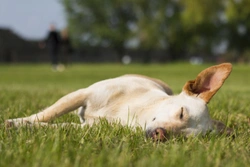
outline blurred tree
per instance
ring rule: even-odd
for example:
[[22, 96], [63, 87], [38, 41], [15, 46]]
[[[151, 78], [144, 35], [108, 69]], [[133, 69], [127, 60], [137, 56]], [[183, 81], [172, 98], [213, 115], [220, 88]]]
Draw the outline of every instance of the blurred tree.
[[215, 0], [150, 0], [146, 1], [142, 0], [61, 0], [65, 6], [69, 27], [73, 40], [76, 45], [111, 47], [117, 52], [119, 61], [123, 55], [126, 48], [139, 48], [145, 52], [144, 62], [150, 62], [152, 55], [152, 51], [156, 49], [164, 49], [170, 56], [172, 60], [183, 59], [185, 56], [196, 55], [203, 57], [207, 55], [208, 60], [213, 55], [218, 55], [226, 51], [228, 47], [238, 51], [240, 55], [249, 48], [248, 44], [250, 41], [250, 10], [250, 0], [223, 0], [221, 1]]
[[166, 5], [165, 14], [165, 18], [162, 26], [161, 27], [163, 34], [162, 32], [162, 37], [163, 37], [167, 47], [165, 48], [167, 49], [171, 59], [173, 61], [185, 58], [187, 49], [187, 43], [188, 45], [190, 39], [188, 34], [185, 30], [186, 27], [182, 25], [181, 18], [181, 13], [184, 9], [182, 4], [181, 6], [181, 1], [173, 0], [169, 0], [167, 4]]
[[225, 12], [227, 20], [227, 26], [226, 24], [227, 32], [226, 34], [229, 41], [229, 47], [235, 51], [237, 51], [237, 59], [241, 59], [245, 52], [249, 52], [250, 34], [250, 1], [248, 0], [227, 0]]
[[134, 32], [136, 37], [139, 41], [139, 47], [143, 50], [144, 54], [144, 63], [147, 63], [151, 61], [151, 56], [152, 50], [160, 48], [164, 48], [164, 40], [162, 33], [162, 28], [160, 27], [164, 26], [165, 21], [165, 11], [168, 0], [147, 0], [149, 1], [137, 0], [139, 1], [134, 1], [135, 5], [134, 4], [134, 9], [136, 16], [136, 26], [138, 31]]
[[186, 36], [189, 38], [187, 46], [189, 54], [206, 54], [210, 55], [213, 46], [220, 42], [220, 35], [222, 27], [222, 23], [220, 19], [223, 14], [223, 1], [213, 0], [181, 0], [181, 4], [183, 7], [183, 11], [181, 11], [181, 23], [184, 28], [185, 33], [189, 35]]
[[166, 50], [166, 54], [168, 53], [171, 60], [175, 60], [183, 58], [183, 53], [184, 51], [186, 38], [182, 38], [185, 36], [183, 28], [179, 21], [180, 17], [180, 13], [181, 7], [180, 9], [179, 1], [173, 0], [149, 0], [147, 1], [135, 1], [136, 5], [135, 11], [136, 14], [138, 30], [136, 34], [140, 42], [140, 46], [145, 52], [144, 62], [149, 62], [151, 59], [151, 51], [155, 49], [162, 49]]
[[111, 47], [116, 51], [120, 61], [124, 53], [124, 45], [126, 40], [130, 35], [131, 31], [129, 26], [135, 19], [134, 11], [132, 9], [132, 1], [128, 0], [127, 1], [123, 0], [63, 0], [64, 5], [67, 13], [68, 22], [70, 31], [73, 33], [73, 37], [76, 45], [82, 44], [90, 46], [94, 46]]

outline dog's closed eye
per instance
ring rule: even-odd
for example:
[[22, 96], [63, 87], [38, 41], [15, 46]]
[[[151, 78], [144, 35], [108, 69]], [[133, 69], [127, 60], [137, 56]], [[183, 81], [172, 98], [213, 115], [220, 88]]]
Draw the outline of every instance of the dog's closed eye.
[[156, 117], [155, 117], [151, 120], [154, 121], [156, 120]]
[[184, 110], [182, 106], [181, 109], [181, 111], [179, 117], [181, 119], [183, 119], [184, 115], [183, 110]]
[[181, 107], [177, 113], [176, 115], [176, 119], [178, 119], [182, 121], [184, 121], [188, 119], [188, 115], [187, 111], [185, 107]]

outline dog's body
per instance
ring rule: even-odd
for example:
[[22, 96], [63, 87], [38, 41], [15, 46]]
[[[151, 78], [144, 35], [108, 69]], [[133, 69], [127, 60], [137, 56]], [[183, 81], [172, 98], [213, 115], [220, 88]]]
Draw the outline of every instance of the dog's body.
[[37, 123], [44, 125], [48, 125], [46, 122], [76, 109], [79, 108], [79, 114], [82, 126], [87, 124], [91, 125], [100, 118], [105, 118], [109, 121], [119, 121], [121, 124], [133, 127], [139, 126], [145, 129], [149, 137], [162, 140], [167, 136], [167, 132], [174, 134], [179, 134], [181, 133], [186, 135], [204, 133], [212, 130], [221, 131], [225, 128], [223, 124], [210, 119], [207, 107], [206, 105], [222, 85], [225, 80], [229, 75], [231, 71], [231, 64], [226, 63], [219, 65], [210, 67], [200, 73], [195, 80], [187, 82], [183, 88], [183, 91], [178, 95], [172, 95], [172, 91], [166, 84], [159, 80], [139, 75], [126, 75], [116, 78], [98, 82], [92, 85], [87, 88], [78, 90], [63, 97], [50, 107], [36, 114], [27, 117], [7, 120], [6, 122], [8, 126], [20, 126], [24, 124], [28, 124], [33, 125]]

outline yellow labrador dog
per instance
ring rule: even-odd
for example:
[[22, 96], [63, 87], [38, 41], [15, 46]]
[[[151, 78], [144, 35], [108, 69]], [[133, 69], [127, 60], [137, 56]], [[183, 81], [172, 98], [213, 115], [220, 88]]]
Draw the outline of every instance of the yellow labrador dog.
[[191, 135], [204, 134], [209, 131], [223, 132], [231, 130], [222, 123], [211, 119], [208, 111], [207, 104], [223, 84], [231, 72], [233, 66], [229, 63], [225, 63], [219, 65], [213, 66], [206, 69], [199, 73], [195, 80], [188, 81], [184, 86], [182, 92], [177, 95], [172, 95], [171, 89], [163, 82], [157, 79], [139, 75], [126, 75], [119, 77], [98, 82], [86, 88], [75, 91], [63, 97], [51, 106], [38, 113], [32, 115], [28, 117], [7, 120], [6, 125], [10, 127], [12, 126], [33, 125], [46, 126], [48, 125], [55, 126], [59, 125], [48, 124], [47, 122], [62, 115], [70, 112], [79, 108], [78, 114], [81, 122], [78, 126], [90, 125], [102, 118], [106, 118], [109, 122], [114, 121], [118, 121], [123, 125], [127, 125], [133, 127], [139, 126], [145, 129], [147, 137], [162, 141], [169, 135], [183, 134], [187, 136]]

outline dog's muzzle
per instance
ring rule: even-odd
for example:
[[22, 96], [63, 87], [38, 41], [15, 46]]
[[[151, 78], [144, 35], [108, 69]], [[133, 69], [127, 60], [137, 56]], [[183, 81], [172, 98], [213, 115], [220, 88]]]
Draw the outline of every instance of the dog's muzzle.
[[155, 128], [157, 129], [152, 129], [146, 130], [146, 136], [147, 138], [151, 138], [153, 141], [158, 142], [162, 142], [166, 141], [168, 137], [167, 132], [164, 128]]

